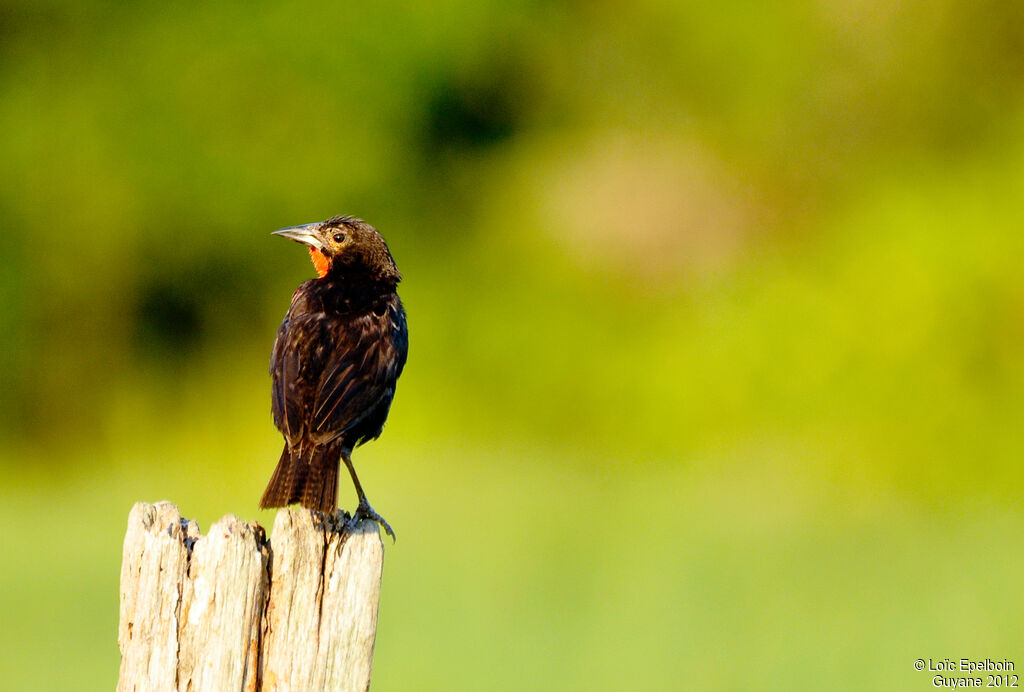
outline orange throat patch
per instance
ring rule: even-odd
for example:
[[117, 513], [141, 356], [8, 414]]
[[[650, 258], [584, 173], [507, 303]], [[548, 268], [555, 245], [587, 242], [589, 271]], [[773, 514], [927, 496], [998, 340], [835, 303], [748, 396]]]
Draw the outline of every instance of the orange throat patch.
[[314, 247], [310, 247], [309, 252], [312, 262], [318, 274], [319, 278], [324, 278], [327, 274], [330, 268], [330, 261], [324, 254]]

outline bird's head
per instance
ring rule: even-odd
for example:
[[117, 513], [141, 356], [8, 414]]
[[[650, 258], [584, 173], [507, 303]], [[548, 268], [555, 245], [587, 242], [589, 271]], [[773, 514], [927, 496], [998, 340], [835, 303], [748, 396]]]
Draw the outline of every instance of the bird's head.
[[272, 233], [308, 245], [312, 262], [321, 279], [332, 273], [345, 274], [365, 274], [377, 281], [396, 284], [401, 280], [401, 275], [381, 234], [373, 227], [360, 219], [346, 216], [336, 216], [325, 221], [280, 229]]

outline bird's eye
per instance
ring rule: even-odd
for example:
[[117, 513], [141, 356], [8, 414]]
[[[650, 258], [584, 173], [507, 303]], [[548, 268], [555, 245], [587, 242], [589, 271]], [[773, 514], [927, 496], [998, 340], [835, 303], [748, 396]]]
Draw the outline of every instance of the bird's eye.
[[341, 243], [345, 240], [346, 236], [343, 232], [338, 232], [333, 235], [333, 239], [335, 243]]

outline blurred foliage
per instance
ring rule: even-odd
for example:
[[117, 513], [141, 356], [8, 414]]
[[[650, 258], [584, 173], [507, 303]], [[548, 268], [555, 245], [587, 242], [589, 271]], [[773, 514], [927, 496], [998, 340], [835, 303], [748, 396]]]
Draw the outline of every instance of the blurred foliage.
[[[218, 3], [4, 2], [0, 12], [0, 431], [5, 521], [25, 562], [0, 585], [16, 620], [2, 677], [27, 684], [25, 642], [39, 667], [55, 641], [76, 665], [44, 674], [43, 686], [107, 686], [113, 678], [116, 570], [122, 519], [134, 500], [170, 497], [205, 526], [228, 510], [248, 517], [280, 450], [270, 419], [266, 355], [293, 288], [312, 273], [300, 249], [268, 236], [271, 229], [352, 212], [382, 229], [407, 279], [400, 288], [410, 314], [411, 352], [386, 435], [356, 457], [372, 498], [404, 538], [390, 553], [376, 679], [379, 689], [580, 688], [671, 688], [691, 674], [696, 688], [908, 687], [915, 657], [1012, 656], [1019, 595], [998, 604], [980, 593], [1018, 593], [1024, 552], [1007, 543], [1019, 530], [1024, 401], [1024, 210], [1024, 5], [991, 0], [689, 3], [667, 2]], [[69, 522], [94, 514], [103, 527], [53, 555], [36, 520], [44, 509]], [[966, 569], [935, 568], [942, 554]], [[977, 538], [989, 560], [967, 548]]]

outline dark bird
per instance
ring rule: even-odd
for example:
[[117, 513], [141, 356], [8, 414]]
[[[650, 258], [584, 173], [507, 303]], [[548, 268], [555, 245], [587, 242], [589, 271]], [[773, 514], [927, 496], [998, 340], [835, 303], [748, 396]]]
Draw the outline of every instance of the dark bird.
[[361, 219], [339, 216], [325, 221], [274, 231], [278, 235], [306, 244], [319, 277], [302, 283], [292, 297], [290, 308], [277, 333], [271, 356], [273, 420], [286, 439], [282, 455], [259, 504], [262, 508], [280, 507], [295, 503], [330, 514], [336, 510], [339, 458], [347, 466], [360, 501], [354, 517], [374, 519], [394, 538], [390, 525], [369, 505], [351, 460], [352, 449], [381, 435], [407, 355], [408, 335], [405, 311], [396, 291], [401, 275], [381, 234]]

